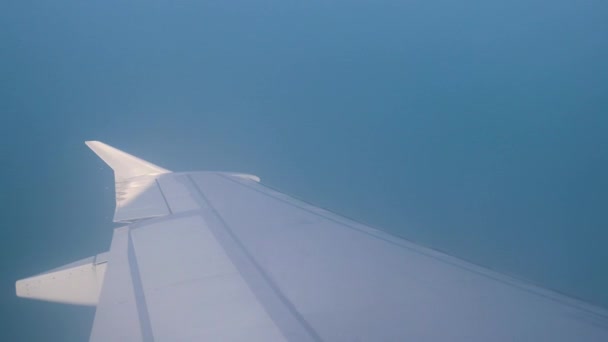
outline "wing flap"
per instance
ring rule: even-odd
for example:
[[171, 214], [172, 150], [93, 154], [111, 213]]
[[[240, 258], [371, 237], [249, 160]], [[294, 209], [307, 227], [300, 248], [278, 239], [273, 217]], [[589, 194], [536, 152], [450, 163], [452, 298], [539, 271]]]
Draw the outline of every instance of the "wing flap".
[[169, 215], [171, 211], [165, 199], [162, 191], [157, 181], [157, 176], [140, 176], [125, 180], [115, 182], [116, 200], [116, 206], [114, 218], [114, 222], [131, 222], [147, 218]]
[[141, 292], [135, 288], [133, 274], [137, 272], [132, 256], [129, 252], [130, 246], [128, 227], [115, 228], [108, 257], [108, 269], [99, 298], [90, 338], [90, 342], [107, 341], [150, 341], [150, 328], [144, 301]]

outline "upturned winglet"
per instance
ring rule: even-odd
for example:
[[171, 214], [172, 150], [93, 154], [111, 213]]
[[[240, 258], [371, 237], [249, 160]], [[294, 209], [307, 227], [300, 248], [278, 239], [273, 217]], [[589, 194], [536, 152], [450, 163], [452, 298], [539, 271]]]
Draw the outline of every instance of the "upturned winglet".
[[167, 215], [170, 211], [163, 197], [162, 192], [157, 182], [159, 176], [172, 172], [98, 141], [85, 141], [86, 145], [92, 149], [100, 158], [114, 170], [115, 185], [116, 205], [114, 217], [114, 222], [131, 222], [142, 219]]
[[116, 181], [118, 181], [140, 176], [149, 175], [154, 175], [166, 173], [170, 173], [171, 171], [136, 157], [99, 141], [86, 141], [85, 144], [92, 150], [106, 163], [113, 169]]

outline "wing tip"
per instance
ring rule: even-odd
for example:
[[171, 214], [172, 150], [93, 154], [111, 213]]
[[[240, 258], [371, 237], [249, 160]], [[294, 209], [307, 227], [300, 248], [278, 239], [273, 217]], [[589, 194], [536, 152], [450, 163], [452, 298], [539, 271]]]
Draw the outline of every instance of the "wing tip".
[[96, 147], [105, 145], [106, 146], [110, 146], [100, 141], [96, 140], [87, 140], [84, 142], [89, 148], [93, 149]]
[[166, 173], [170, 173], [171, 171], [127, 153], [123, 151], [97, 140], [88, 140], [84, 142], [92, 151], [114, 170], [116, 178], [124, 179], [144, 175], [149, 175]]
[[86, 146], [90, 148], [92, 151], [99, 155], [99, 151], [104, 148], [110, 147], [110, 146], [100, 141], [94, 140], [88, 140], [84, 142]]

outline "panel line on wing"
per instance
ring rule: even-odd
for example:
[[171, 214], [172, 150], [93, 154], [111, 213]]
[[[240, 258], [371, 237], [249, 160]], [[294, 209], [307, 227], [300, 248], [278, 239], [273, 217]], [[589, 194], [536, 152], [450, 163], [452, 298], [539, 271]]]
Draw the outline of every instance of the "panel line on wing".
[[[322, 342], [321, 337], [299, 312], [291, 301], [283, 294], [281, 290], [255, 259], [213, 206], [196, 181], [189, 174], [187, 177], [200, 200], [203, 210], [208, 210], [210, 215], [203, 215], [211, 231], [216, 237], [218, 241], [224, 248], [226, 253], [241, 274], [248, 285], [285, 337], [289, 340]], [[208, 222], [212, 219], [218, 222]]]
[[173, 211], [166, 196], [160, 183], [157, 177], [155, 180], [155, 182], [156, 184], [164, 201], [169, 212], [169, 215], [173, 215]]
[[130, 267], [133, 287], [135, 293], [134, 297], [137, 311], [139, 316], [140, 327], [143, 341], [146, 342], [153, 342], [154, 340], [150, 319], [140, 273], [138, 264], [134, 249], [133, 241], [131, 233], [131, 229], [129, 229], [127, 253], [128, 261]]

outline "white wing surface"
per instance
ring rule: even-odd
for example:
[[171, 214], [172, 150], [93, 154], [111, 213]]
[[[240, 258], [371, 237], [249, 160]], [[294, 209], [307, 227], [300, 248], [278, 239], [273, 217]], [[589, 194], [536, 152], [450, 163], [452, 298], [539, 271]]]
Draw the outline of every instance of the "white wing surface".
[[[98, 306], [90, 341], [497, 341], [608, 341], [608, 313], [602, 309], [485, 269], [371, 228], [295, 199], [265, 186], [253, 175], [212, 172], [173, 173], [101, 143], [87, 143], [114, 169], [117, 183], [129, 184], [126, 194], [117, 187], [117, 212], [114, 220], [129, 223], [115, 230], [110, 248], [100, 263], [88, 258], [70, 267], [85, 271], [80, 278], [62, 268], [62, 281], [48, 282], [50, 272], [17, 282], [18, 296], [62, 302]], [[75, 283], [81, 288], [78, 292], [69, 290]]]

